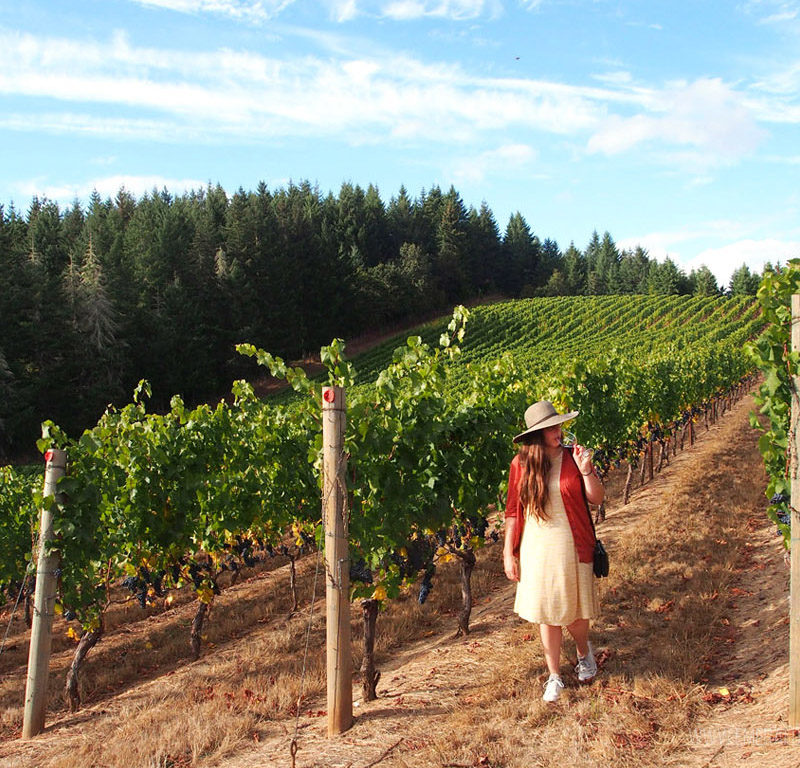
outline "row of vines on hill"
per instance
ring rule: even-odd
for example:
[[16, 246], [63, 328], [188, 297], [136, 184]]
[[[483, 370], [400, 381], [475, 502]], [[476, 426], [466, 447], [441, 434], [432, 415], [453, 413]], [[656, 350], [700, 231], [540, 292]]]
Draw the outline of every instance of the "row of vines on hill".
[[[356, 373], [339, 340], [321, 351], [326, 384], [348, 387], [347, 453], [353, 599], [364, 599], [365, 619], [374, 623], [378, 605], [421, 577], [420, 602], [426, 597], [437, 562], [457, 557], [463, 568], [464, 604], [458, 627], [467, 633], [470, 613], [469, 573], [475, 562], [474, 549], [497, 534], [489, 513], [501, 497], [512, 450], [510, 440], [528, 403], [546, 397], [564, 408], [582, 411], [574, 429], [580, 441], [594, 448], [602, 471], [624, 458], [635, 464], [651, 447], [693, 421], [700, 410], [747, 375], [749, 366], [738, 335], [754, 321], [751, 305], [742, 304], [714, 327], [712, 341], [697, 332], [685, 304], [673, 304], [674, 314], [656, 317], [671, 327], [670, 344], [635, 355], [605, 343], [601, 335], [579, 347], [587, 331], [568, 316], [561, 316], [564, 344], [582, 353], [562, 354], [556, 346], [532, 374], [529, 362], [512, 353], [460, 361], [468, 312], [458, 307], [436, 346], [411, 336], [368, 386], [355, 386]], [[147, 413], [147, 384], [141, 383], [128, 407], [108, 410], [95, 427], [73, 441], [54, 424], [45, 423], [40, 448], [61, 447], [69, 453], [68, 475], [58, 486], [63, 495], [54, 544], [61, 552], [60, 599], [66, 617], [84, 628], [66, 688], [69, 701], [78, 706], [78, 663], [103, 634], [103, 614], [114, 598], [113, 588], [121, 583], [144, 607], [173, 588], [191, 583], [199, 599], [191, 639], [197, 656], [201, 628], [224, 571], [237, 574], [264, 553], [280, 551], [293, 556], [321, 542], [320, 499], [321, 431], [319, 414], [322, 384], [264, 351], [243, 344], [238, 349], [290, 383], [297, 398], [272, 404], [258, 400], [247, 382], [234, 383], [232, 402], [190, 409], [176, 396], [166, 414]], [[17, 554], [1, 563], [0, 582], [19, 581], [30, 553], [31, 509], [39, 503], [9, 470], [0, 477], [19, 497], [3, 493], [0, 538]], [[613, 301], [584, 300], [593, 307], [593, 328], [618, 322]], [[632, 333], [645, 349], [652, 315], [642, 314]], [[366, 697], [375, 696], [376, 675], [365, 675]], [[696, 307], [704, 316], [730, 309], [710, 304]], [[566, 309], [586, 311], [578, 300]]]
[[[596, 296], [592, 297], [554, 297], [523, 301], [503, 302], [478, 308], [472, 312], [469, 332], [462, 347], [461, 363], [453, 372], [456, 383], [460, 381], [469, 362], [498, 357], [510, 352], [519, 364], [528, 368], [532, 374], [554, 367], [557, 358], [571, 360], [578, 356], [595, 356], [599, 351], [614, 348], [624, 355], [642, 358], [672, 344], [683, 346], [726, 339], [743, 344], [757, 334], [762, 324], [759, 305], [750, 298], [709, 298], [682, 296]], [[357, 382], [373, 381], [403, 338], [395, 336], [358, 358]], [[425, 325], [419, 332], [426, 344], [434, 345], [448, 323], [439, 321]]]

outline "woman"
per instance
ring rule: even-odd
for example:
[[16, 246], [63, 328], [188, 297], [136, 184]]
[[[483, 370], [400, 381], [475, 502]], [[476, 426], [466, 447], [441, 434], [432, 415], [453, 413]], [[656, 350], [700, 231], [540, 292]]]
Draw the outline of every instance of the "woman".
[[604, 488], [592, 464], [590, 451], [579, 445], [565, 447], [562, 440], [562, 424], [578, 416], [577, 411], [559, 415], [549, 401], [539, 401], [525, 411], [526, 430], [513, 438], [520, 448], [511, 465], [505, 519], [504, 568], [508, 579], [518, 582], [514, 610], [521, 618], [538, 623], [549, 674], [543, 697], [546, 702], [555, 702], [564, 686], [560, 674], [560, 661], [563, 627], [567, 628], [575, 641], [578, 653], [577, 675], [580, 682], [590, 682], [597, 673], [597, 667], [588, 637], [590, 619], [597, 614], [598, 604], [593, 574], [593, 554], [595, 539], [586, 502], [598, 504], [604, 499]]

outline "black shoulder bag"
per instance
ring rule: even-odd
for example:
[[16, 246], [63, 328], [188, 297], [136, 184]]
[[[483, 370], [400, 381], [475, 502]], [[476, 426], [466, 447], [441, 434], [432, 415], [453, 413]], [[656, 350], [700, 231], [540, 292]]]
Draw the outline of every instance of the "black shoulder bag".
[[593, 572], [596, 577], [607, 577], [609, 573], [609, 560], [607, 552], [601, 540], [597, 538], [595, 526], [591, 513], [582, 479], [581, 482], [581, 488], [587, 513], [595, 540], [595, 544], [593, 554]]
[[595, 538], [595, 545], [593, 553], [593, 572], [596, 577], [607, 577], [609, 573], [609, 561], [607, 552], [601, 540]]

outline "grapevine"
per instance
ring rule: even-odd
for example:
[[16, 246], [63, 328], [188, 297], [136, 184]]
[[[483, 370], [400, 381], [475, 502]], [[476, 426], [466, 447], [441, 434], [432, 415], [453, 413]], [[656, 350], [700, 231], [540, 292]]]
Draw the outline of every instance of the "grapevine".
[[791, 296], [800, 292], [800, 260], [794, 258], [783, 268], [765, 272], [757, 294], [767, 325], [759, 337], [746, 347], [764, 376], [755, 398], [760, 413], [766, 418], [766, 424], [762, 422], [755, 413], [751, 414], [751, 425], [762, 432], [758, 444], [769, 479], [765, 493], [769, 501], [766, 514], [775, 524], [787, 550], [790, 544], [789, 508], [791, 485], [789, 474], [789, 456], [791, 401], [793, 392], [792, 379], [800, 370], [800, 353], [791, 350]]

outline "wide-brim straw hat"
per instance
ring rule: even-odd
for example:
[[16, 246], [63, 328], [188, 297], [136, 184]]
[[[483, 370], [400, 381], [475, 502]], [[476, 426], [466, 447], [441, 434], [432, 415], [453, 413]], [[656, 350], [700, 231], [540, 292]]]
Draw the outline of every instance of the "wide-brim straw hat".
[[560, 424], [575, 418], [580, 413], [576, 411], [563, 414], [559, 414], [551, 402], [544, 400], [535, 403], [528, 408], [525, 412], [524, 417], [527, 429], [514, 437], [512, 442], [517, 442], [522, 438], [536, 431]]

